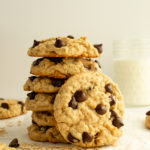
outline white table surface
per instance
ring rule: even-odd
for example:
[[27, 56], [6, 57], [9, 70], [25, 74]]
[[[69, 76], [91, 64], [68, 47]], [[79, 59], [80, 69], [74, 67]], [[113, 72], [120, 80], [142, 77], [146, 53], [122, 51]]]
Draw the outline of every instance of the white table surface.
[[[125, 126], [124, 127], [124, 134], [116, 144], [115, 146], [105, 147], [102, 149], [107, 150], [150, 150], [150, 130], [146, 129], [145, 126], [145, 114], [150, 108], [150, 107], [144, 107], [140, 108], [126, 108], [124, 122]], [[0, 142], [3, 142], [7, 144], [14, 138], [18, 138], [20, 143], [37, 143], [45, 145], [50, 145], [50, 143], [48, 143], [34, 142], [29, 139], [26, 128], [31, 124], [31, 116], [30, 118], [31, 113], [30, 112], [25, 115], [24, 115], [10, 119], [0, 120], [0, 129], [4, 127], [8, 134], [0, 135]], [[21, 121], [21, 125], [20, 125], [17, 123]], [[62, 144], [59, 145], [62, 146]]]

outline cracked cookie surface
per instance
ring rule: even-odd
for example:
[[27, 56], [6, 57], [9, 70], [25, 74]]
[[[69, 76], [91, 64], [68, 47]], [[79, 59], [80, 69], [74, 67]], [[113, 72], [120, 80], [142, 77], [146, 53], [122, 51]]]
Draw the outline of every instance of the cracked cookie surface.
[[38, 41], [34, 40], [34, 43], [32, 47], [30, 49], [29, 47], [28, 54], [29, 56], [40, 57], [89, 57], [100, 57], [102, 54], [102, 44], [96, 45], [91, 44], [87, 39], [86, 37], [82, 37], [78, 39], [75, 39], [67, 37], [60, 37], [56, 38], [51, 38], [46, 40]]
[[123, 122], [122, 122], [124, 111], [124, 106], [122, 96], [119, 90], [117, 85], [108, 77], [104, 74], [100, 72], [93, 72], [89, 73], [82, 73], [69, 78], [65, 83], [60, 89], [55, 99], [54, 106], [54, 116], [57, 123], [58, 128], [65, 140], [73, 144], [84, 147], [93, 147], [107, 145], [111, 145], [115, 143], [119, 138], [122, 134], [122, 130]]

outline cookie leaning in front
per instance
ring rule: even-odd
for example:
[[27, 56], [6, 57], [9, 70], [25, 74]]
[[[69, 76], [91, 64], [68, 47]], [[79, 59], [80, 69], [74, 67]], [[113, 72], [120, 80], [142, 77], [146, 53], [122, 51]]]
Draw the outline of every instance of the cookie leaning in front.
[[33, 45], [30, 49], [29, 47], [28, 54], [29, 56], [40, 57], [86, 57], [91, 58], [91, 57], [95, 58], [96, 57], [100, 57], [102, 54], [102, 44], [97, 45], [93, 45], [88, 41], [86, 37], [82, 37], [78, 39], [71, 38], [67, 37], [58, 37], [56, 38], [51, 38], [46, 40], [38, 41], [35, 40]]
[[111, 145], [115, 143], [119, 138], [122, 134], [122, 130], [123, 122], [122, 122], [124, 111], [124, 107], [122, 97], [120, 92], [116, 84], [108, 77], [104, 74], [100, 72], [92, 72], [90, 73], [82, 73], [69, 78], [61, 88], [56, 96], [54, 104], [54, 116], [56, 120], [58, 128], [65, 140], [73, 144], [84, 147], [94, 147], [106, 145]]

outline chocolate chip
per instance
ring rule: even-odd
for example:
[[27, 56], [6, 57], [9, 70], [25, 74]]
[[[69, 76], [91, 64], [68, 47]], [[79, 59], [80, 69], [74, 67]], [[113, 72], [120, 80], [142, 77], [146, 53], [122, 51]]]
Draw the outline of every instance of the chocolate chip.
[[98, 104], [95, 109], [95, 110], [98, 114], [103, 115], [107, 112], [106, 106], [101, 104]]
[[111, 107], [113, 105], [116, 104], [116, 101], [114, 96], [112, 95], [111, 95], [108, 97], [112, 100], [109, 102]]
[[71, 39], [74, 39], [74, 36], [70, 35], [66, 36]]
[[101, 44], [97, 44], [93, 46], [99, 51], [97, 52], [101, 53], [103, 52], [102, 46], [104, 45]]
[[96, 60], [95, 61], [98, 65], [100, 69], [101, 67], [100, 63]]
[[85, 101], [87, 97], [85, 92], [84, 92], [80, 90], [78, 91], [74, 94], [75, 99], [77, 102], [81, 102]]
[[118, 116], [118, 115], [114, 110], [110, 109], [111, 114], [111, 118], [117, 118]]
[[38, 125], [37, 124], [34, 120], [33, 121], [32, 119], [32, 124]]
[[18, 101], [18, 105], [19, 103], [21, 105], [21, 109], [23, 113], [24, 106], [24, 103], [22, 101]]
[[124, 125], [121, 119], [122, 118], [116, 117], [115, 117], [112, 122], [113, 125], [118, 128], [122, 127]]
[[46, 58], [53, 62], [57, 64], [57, 63], [61, 63], [63, 58], [61, 57], [50, 57]]
[[66, 46], [66, 43], [63, 41], [57, 38], [56, 37], [56, 41], [54, 45], [56, 46], [54, 47], [60, 48]]
[[85, 132], [83, 132], [82, 137], [84, 143], [87, 142], [91, 142], [93, 140], [93, 136], [89, 133]]
[[1, 107], [5, 109], [9, 109], [9, 105], [7, 103], [3, 103], [2, 102]]
[[105, 85], [105, 89], [107, 93], [108, 92], [112, 94], [113, 92], [113, 88], [111, 84], [109, 83]]
[[27, 95], [30, 99], [30, 100], [34, 99], [37, 93], [33, 92], [29, 93]]
[[63, 79], [57, 79], [51, 78], [51, 82], [53, 86], [58, 87], [60, 87], [63, 83], [64, 85], [65, 80]]
[[77, 109], [78, 107], [78, 103], [75, 98], [76, 97], [72, 97], [71, 101], [69, 102], [68, 106], [74, 108], [72, 109]]
[[10, 142], [9, 147], [13, 147], [18, 148], [19, 146], [18, 139], [16, 138], [14, 139]]
[[4, 98], [0, 98], [0, 100], [4, 100]]
[[33, 48], [39, 45], [41, 42], [39, 41], [34, 40], [34, 42], [32, 48]]
[[80, 140], [76, 138], [75, 138], [70, 132], [67, 137], [70, 142], [72, 143], [76, 143], [80, 141]]
[[57, 94], [53, 95], [51, 100], [51, 104], [54, 104], [55, 99], [56, 95]]
[[95, 135], [95, 139], [96, 138], [98, 137], [100, 133], [98, 131]]
[[29, 77], [30, 80], [33, 81], [36, 77], [37, 76], [33, 76]]
[[84, 67], [91, 71], [95, 71], [97, 69], [92, 66], [93, 65], [87, 64], [89, 65], [84, 65]]
[[43, 131], [44, 134], [50, 127], [51, 126], [39, 126], [39, 130], [42, 131]]
[[40, 58], [36, 60], [35, 60], [32, 65], [35, 66], [39, 65], [39, 63], [45, 58]]
[[150, 116], [150, 111], [149, 111], [145, 113], [147, 114], [146, 115]]

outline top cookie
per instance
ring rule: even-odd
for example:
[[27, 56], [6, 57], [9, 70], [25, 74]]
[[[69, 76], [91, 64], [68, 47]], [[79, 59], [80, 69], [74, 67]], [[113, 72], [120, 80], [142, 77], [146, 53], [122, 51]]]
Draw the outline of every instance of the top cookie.
[[122, 96], [119, 90], [117, 85], [108, 77], [104, 74], [100, 72], [92, 72], [90, 73], [81, 73], [73, 76], [69, 78], [61, 88], [56, 96], [54, 104], [54, 116], [57, 123], [58, 128], [65, 140], [76, 145], [84, 147], [94, 147], [106, 145], [111, 145], [115, 143], [122, 134], [122, 130], [121, 128], [123, 125], [122, 119], [124, 110]]
[[78, 39], [75, 39], [71, 36], [67, 36], [69, 37], [64, 37], [52, 38], [40, 41], [36, 41], [35, 39], [33, 45], [30, 49], [29, 47], [28, 54], [29, 56], [38, 57], [88, 57], [92, 58], [91, 57], [95, 58], [96, 57], [100, 57], [102, 54], [102, 44], [92, 45], [89, 41], [88, 42], [86, 37], [82, 37]]

